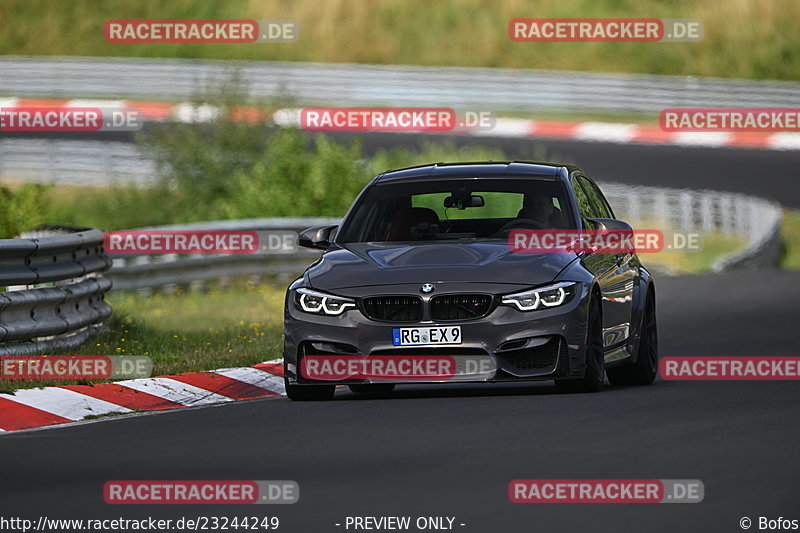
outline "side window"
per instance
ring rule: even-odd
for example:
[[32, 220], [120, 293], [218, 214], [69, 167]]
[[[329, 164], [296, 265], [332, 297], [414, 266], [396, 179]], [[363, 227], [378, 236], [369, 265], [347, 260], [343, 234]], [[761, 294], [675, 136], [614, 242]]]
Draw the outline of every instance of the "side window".
[[577, 179], [585, 193], [591, 206], [591, 212], [596, 214], [591, 217], [598, 218], [613, 218], [612, 213], [604, 197], [595, 184], [582, 176], [578, 176]]
[[592, 203], [587, 193], [582, 185], [580, 177], [573, 177], [572, 182], [573, 188], [577, 199], [581, 217], [585, 219], [588, 218], [595, 218], [599, 217], [595, 207]]

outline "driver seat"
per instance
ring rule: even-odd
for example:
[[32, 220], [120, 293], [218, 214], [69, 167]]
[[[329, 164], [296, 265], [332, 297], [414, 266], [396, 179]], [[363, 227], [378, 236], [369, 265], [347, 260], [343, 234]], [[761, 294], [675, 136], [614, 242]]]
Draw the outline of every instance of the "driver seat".
[[[562, 211], [557, 207], [553, 206], [553, 213], [549, 216], [547, 229], [566, 229], [566, 223]], [[536, 220], [536, 212], [531, 208], [523, 208], [517, 213], [517, 219], [532, 219]]]

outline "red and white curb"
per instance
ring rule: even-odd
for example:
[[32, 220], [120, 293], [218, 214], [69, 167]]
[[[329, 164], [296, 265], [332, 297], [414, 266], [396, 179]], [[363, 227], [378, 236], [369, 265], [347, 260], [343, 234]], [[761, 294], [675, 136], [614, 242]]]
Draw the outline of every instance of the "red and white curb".
[[91, 416], [165, 410], [285, 395], [282, 362], [271, 361], [249, 367], [221, 369], [207, 372], [194, 372], [175, 375], [135, 379], [95, 385], [70, 385], [32, 389], [20, 389], [11, 394], [0, 394], [0, 432], [6, 433], [16, 431], [79, 421]]
[[[665, 132], [659, 126], [619, 123], [560, 121], [548, 121], [513, 118], [497, 118], [493, 130], [461, 129], [443, 133], [493, 137], [569, 139], [590, 142], [607, 142], [625, 144], [668, 145], [691, 147], [733, 147], [781, 150], [800, 150], [800, 133], [793, 132], [775, 133], [683, 132]], [[0, 97], [0, 109], [11, 109], [21, 107], [51, 107], [55, 108], [94, 107], [105, 109], [138, 110], [145, 120], [156, 121], [202, 122], [212, 120], [218, 116], [218, 108], [209, 105], [131, 100], [43, 99]], [[299, 109], [280, 109], [271, 117], [276, 124], [287, 126], [299, 126]], [[234, 110], [234, 118], [241, 120], [257, 120], [265, 118], [264, 112], [255, 108], [241, 107]]]

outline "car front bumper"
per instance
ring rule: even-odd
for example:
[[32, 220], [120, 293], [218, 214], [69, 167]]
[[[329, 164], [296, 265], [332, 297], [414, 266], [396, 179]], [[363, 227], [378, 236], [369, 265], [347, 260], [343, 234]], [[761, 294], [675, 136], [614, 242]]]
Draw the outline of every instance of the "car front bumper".
[[[569, 301], [559, 307], [524, 312], [505, 305], [498, 305], [483, 318], [450, 321], [384, 322], [370, 319], [358, 309], [351, 309], [339, 316], [325, 316], [302, 311], [291, 296], [286, 298], [284, 358], [286, 379], [292, 384], [349, 384], [378, 382], [409, 383], [429, 383], [466, 381], [497, 382], [528, 380], [546, 380], [582, 377], [584, 370], [589, 288], [586, 284], [578, 283], [576, 293]], [[413, 355], [491, 358], [494, 363], [495, 372], [452, 377], [445, 379], [419, 378], [344, 379], [333, 381], [309, 380], [299, 372], [301, 358], [308, 355], [333, 357], [355, 355], [376, 357]], [[401, 347], [392, 345], [392, 329], [400, 327], [450, 327], [461, 326], [462, 344], [452, 345]], [[380, 288], [371, 288], [375, 292], [380, 292]]]

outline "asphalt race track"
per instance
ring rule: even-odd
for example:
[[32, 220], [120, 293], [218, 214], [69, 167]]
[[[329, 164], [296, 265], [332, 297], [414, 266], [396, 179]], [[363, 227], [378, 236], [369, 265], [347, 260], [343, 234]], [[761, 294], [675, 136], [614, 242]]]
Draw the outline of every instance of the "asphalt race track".
[[[660, 382], [644, 388], [606, 388], [601, 394], [559, 395], [551, 385], [406, 387], [387, 397], [366, 399], [341, 391], [332, 403], [296, 403], [282, 398], [114, 420], [1, 437], [0, 443], [3, 471], [0, 499], [5, 510], [20, 515], [59, 517], [124, 517], [251, 514], [253, 507], [110, 506], [102, 502], [101, 486], [108, 479], [295, 479], [301, 486], [301, 500], [293, 506], [257, 507], [259, 513], [277, 513], [287, 531], [333, 531], [346, 515], [451, 515], [466, 524], [462, 531], [625, 531], [633, 523], [648, 531], [734, 531], [741, 516], [789, 516], [798, 509], [800, 467], [795, 457], [800, 444], [798, 383], [794, 382]], [[764, 272], [663, 279], [658, 286], [662, 355], [788, 355], [796, 353], [796, 315], [800, 276], [792, 273]], [[507, 482], [519, 478], [695, 478], [705, 481], [706, 498], [701, 504], [541, 505], [508, 503]]]
[[[276, 515], [281, 519], [281, 531], [342, 531], [345, 516], [455, 516], [456, 532], [646, 531], [740, 531], [739, 519], [748, 515], [756, 524], [759, 516], [800, 519], [800, 382], [670, 382], [658, 381], [650, 387], [605, 388], [600, 394], [561, 395], [550, 384], [487, 386], [403, 387], [386, 397], [359, 397], [341, 390], [333, 402], [300, 403], [281, 398], [104, 420], [67, 427], [0, 436], [0, 507], [4, 516], [67, 518], [119, 518]], [[798, 355], [798, 319], [800, 307], [800, 272], [760, 271], [657, 279], [661, 356], [736, 355]], [[601, 154], [603, 145], [593, 144], [576, 157], [595, 178], [621, 181], [648, 158], [654, 172], [631, 175], [629, 180], [649, 184], [648, 176], [676, 176], [672, 185], [740, 190], [778, 199], [785, 205], [800, 206], [796, 173], [799, 154], [729, 150], [617, 147], [631, 159]], [[300, 483], [300, 502], [290, 506], [114, 506], [103, 503], [102, 484], [112, 479], [291, 479]], [[701, 479], [705, 485], [705, 500], [698, 504], [511, 504], [507, 497], [508, 482], [517, 478], [598, 478]], [[693, 158], [706, 169], [693, 177], [676, 170]], [[715, 156], [701, 162], [699, 152]], [[714, 168], [723, 170], [702, 181]]]

